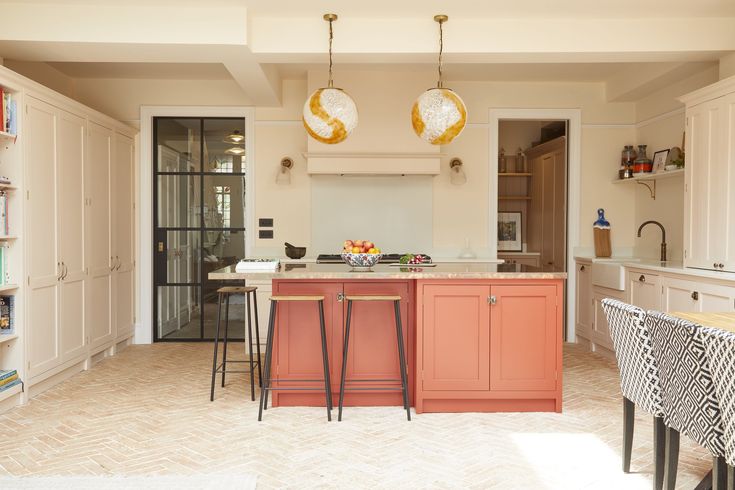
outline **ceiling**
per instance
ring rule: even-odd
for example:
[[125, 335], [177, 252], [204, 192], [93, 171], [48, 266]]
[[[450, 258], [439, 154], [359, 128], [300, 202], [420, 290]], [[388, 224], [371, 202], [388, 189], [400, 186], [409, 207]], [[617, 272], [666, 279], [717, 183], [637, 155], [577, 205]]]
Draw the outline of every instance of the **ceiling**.
[[110, 78], [133, 79], [162, 79], [223, 80], [232, 78], [230, 73], [222, 63], [141, 63], [111, 62], [50, 62], [49, 65], [66, 75], [73, 78]]

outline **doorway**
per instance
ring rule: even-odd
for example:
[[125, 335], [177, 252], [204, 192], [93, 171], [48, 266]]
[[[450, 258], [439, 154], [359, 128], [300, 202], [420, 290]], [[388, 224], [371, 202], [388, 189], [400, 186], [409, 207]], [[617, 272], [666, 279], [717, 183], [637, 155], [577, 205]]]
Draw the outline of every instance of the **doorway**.
[[[207, 279], [209, 272], [235, 263], [246, 255], [246, 193], [245, 118], [153, 117], [153, 300], [154, 341], [208, 341], [214, 338], [217, 314], [217, 288], [222, 284]], [[244, 318], [244, 305], [233, 296], [229, 310], [230, 321]], [[230, 334], [231, 339], [243, 339], [245, 333], [237, 329]]]

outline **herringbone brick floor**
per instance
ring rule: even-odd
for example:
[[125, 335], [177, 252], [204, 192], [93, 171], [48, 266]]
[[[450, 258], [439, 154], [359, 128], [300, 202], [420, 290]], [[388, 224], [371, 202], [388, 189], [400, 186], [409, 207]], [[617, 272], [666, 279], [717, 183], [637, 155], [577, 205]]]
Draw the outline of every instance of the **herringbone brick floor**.
[[[33, 399], [29, 404], [0, 415], [0, 474], [23, 475], [103, 474], [108, 475], [234, 473], [257, 474], [259, 488], [378, 488], [647, 489], [651, 487], [652, 457], [652, 424], [649, 416], [638, 415], [632, 465], [634, 473], [626, 475], [620, 471], [621, 423], [622, 408], [615, 364], [572, 345], [565, 348], [564, 413], [556, 414], [424, 414], [407, 423], [400, 408], [348, 408], [343, 422], [327, 423], [322, 408], [281, 408], [268, 411], [261, 424], [256, 421], [257, 403], [250, 401], [245, 375], [232, 375], [226, 389], [219, 388], [214, 404], [208, 398], [211, 344], [165, 344], [133, 347]], [[678, 488], [692, 488], [710, 468], [708, 453], [682, 438]]]

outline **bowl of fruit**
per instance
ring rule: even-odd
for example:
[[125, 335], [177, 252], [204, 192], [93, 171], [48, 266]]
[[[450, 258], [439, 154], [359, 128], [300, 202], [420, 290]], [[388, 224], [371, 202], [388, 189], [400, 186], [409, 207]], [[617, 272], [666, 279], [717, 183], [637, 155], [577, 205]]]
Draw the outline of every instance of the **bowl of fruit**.
[[382, 256], [381, 250], [373, 242], [366, 240], [346, 240], [343, 245], [343, 249], [341, 257], [344, 262], [353, 268], [358, 269], [369, 269], [379, 262]]

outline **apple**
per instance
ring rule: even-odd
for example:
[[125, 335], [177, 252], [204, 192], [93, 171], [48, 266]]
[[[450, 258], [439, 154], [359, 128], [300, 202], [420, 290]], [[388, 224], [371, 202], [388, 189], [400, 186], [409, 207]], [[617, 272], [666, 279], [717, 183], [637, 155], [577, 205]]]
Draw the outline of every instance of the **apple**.
[[353, 241], [351, 240], [345, 240], [343, 244], [343, 248], [346, 249], [350, 248], [351, 249], [353, 245]]
[[354, 246], [358, 247], [362, 247], [364, 242], [362, 241], [364, 240], [356, 240], [353, 242]]
[[363, 247], [367, 248], [368, 250], [375, 247], [375, 244], [372, 242], [368, 241], [364, 241], [363, 243]]
[[361, 247], [355, 246], [351, 249], [351, 253], [357, 254], [362, 252], [362, 251]]

